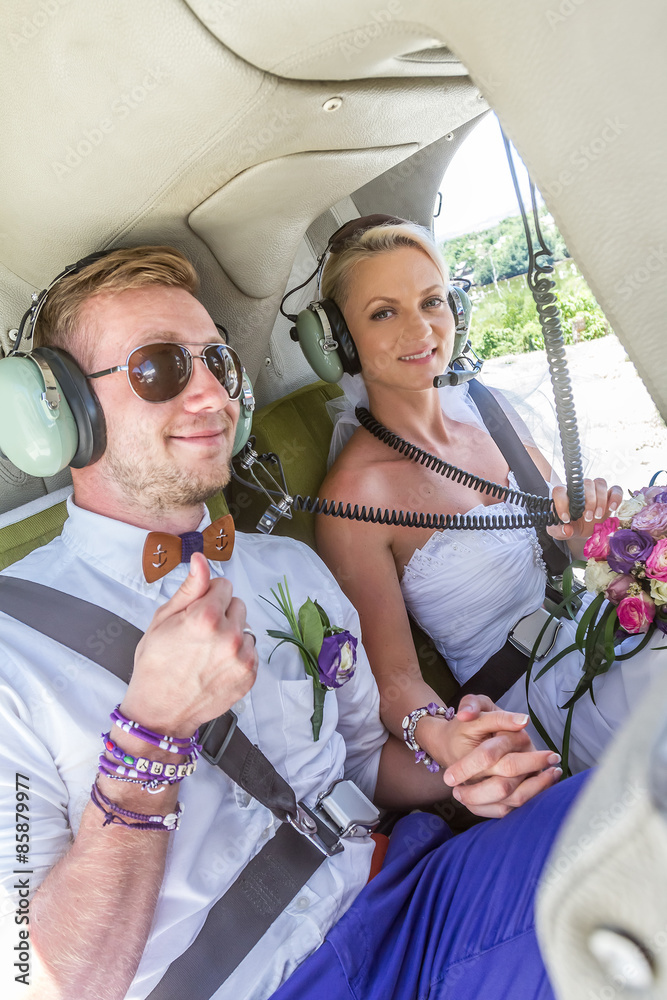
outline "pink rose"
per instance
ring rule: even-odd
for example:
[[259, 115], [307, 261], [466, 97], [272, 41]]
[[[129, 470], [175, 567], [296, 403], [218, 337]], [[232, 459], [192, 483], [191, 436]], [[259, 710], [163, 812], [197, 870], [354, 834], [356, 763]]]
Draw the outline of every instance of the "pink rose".
[[609, 517], [604, 521], [595, 525], [593, 533], [586, 542], [584, 548], [584, 555], [586, 559], [593, 558], [599, 560], [606, 560], [609, 553], [609, 536], [620, 527], [620, 522], [618, 518], [614, 517]]
[[658, 538], [664, 536], [667, 532], [667, 503], [661, 503], [655, 502], [649, 504], [632, 517], [632, 526], [633, 530], [641, 530], [650, 533], [653, 537]]
[[667, 581], [667, 539], [662, 539], [657, 541], [646, 561], [646, 572], [647, 576], [660, 581]]
[[646, 632], [655, 616], [655, 606], [653, 602], [643, 591], [640, 595], [625, 597], [618, 606], [618, 617], [621, 627], [631, 634]]
[[629, 586], [638, 586], [633, 576], [622, 574], [615, 577], [608, 586], [605, 593], [606, 598], [611, 602], [618, 605], [627, 595]]

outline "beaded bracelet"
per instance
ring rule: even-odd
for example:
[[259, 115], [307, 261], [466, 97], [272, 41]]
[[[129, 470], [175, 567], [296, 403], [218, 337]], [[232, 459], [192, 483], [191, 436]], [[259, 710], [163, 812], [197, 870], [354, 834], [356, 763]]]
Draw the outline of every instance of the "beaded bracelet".
[[[115, 759], [143, 774], [149, 774], [154, 777], [161, 777], [179, 780], [192, 774], [196, 769], [196, 764], [199, 748], [196, 744], [189, 755], [187, 763], [177, 764], [170, 764], [159, 761], [153, 761], [148, 758], [133, 755], [128, 753], [116, 744], [111, 738], [109, 733], [101, 734], [105, 748]], [[126, 773], [122, 771], [118, 773]]]
[[189, 738], [180, 738], [156, 733], [129, 719], [122, 714], [118, 705], [110, 715], [111, 721], [124, 731], [132, 734], [143, 741], [161, 749], [176, 753], [201, 752], [201, 745], [196, 742], [196, 734]]
[[[167, 787], [183, 780], [184, 775], [178, 776], [171, 775], [161, 778], [143, 776], [135, 769], [111, 760], [103, 752], [98, 759], [98, 771], [105, 776], [139, 784], [142, 790], [155, 794], [161, 792]], [[176, 770], [176, 765], [165, 765], [165, 769]]]
[[[91, 800], [105, 815], [103, 825], [119, 824], [131, 829], [151, 830], [163, 832], [172, 832], [179, 829], [180, 818], [184, 810], [182, 803], [178, 802], [176, 806], [176, 812], [165, 815], [147, 815], [126, 810], [110, 800], [98, 789], [97, 780], [93, 784], [91, 790]], [[135, 822], [127, 822], [128, 818]]]
[[403, 738], [406, 744], [415, 754], [415, 763], [423, 762], [431, 773], [439, 771], [440, 767], [427, 752], [422, 749], [415, 739], [415, 731], [418, 721], [426, 715], [443, 717], [447, 721], [451, 721], [456, 713], [453, 707], [446, 708], [430, 702], [426, 707], [419, 708], [405, 716], [402, 722]]

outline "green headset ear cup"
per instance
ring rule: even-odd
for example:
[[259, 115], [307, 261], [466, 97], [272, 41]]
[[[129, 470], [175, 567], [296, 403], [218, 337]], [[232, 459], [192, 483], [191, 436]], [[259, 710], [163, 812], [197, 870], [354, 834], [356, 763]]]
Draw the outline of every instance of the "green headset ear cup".
[[50, 411], [42, 396], [44, 392], [44, 380], [38, 365], [27, 356], [11, 356], [0, 361], [0, 449], [11, 462], [25, 473], [38, 477], [52, 476], [70, 464], [79, 444], [75, 418], [63, 393], [57, 411]]
[[299, 312], [295, 323], [298, 336], [298, 340], [307, 362], [321, 380], [332, 383], [338, 382], [344, 373], [344, 369], [338, 351], [325, 352], [322, 347], [325, 336], [321, 320], [316, 311], [309, 307]]
[[240, 399], [240, 411], [235, 434], [232, 450], [232, 456], [237, 455], [245, 446], [251, 433], [252, 423], [252, 415], [254, 408], [254, 396], [252, 384], [247, 373], [243, 373], [243, 387]]
[[100, 458], [106, 447], [106, 427], [104, 415], [96, 395], [91, 388], [87, 379], [74, 359], [65, 351], [57, 348], [39, 347], [32, 352], [44, 359], [49, 365], [64, 397], [68, 403], [74, 418], [78, 435], [78, 440], [75, 453], [68, 464], [74, 468], [81, 468], [94, 463]]

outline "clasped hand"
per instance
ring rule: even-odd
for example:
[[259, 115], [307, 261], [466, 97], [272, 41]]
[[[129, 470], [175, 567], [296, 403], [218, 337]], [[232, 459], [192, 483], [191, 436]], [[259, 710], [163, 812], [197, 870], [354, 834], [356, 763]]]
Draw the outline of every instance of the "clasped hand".
[[417, 740], [435, 760], [445, 766], [444, 783], [452, 788], [452, 795], [476, 815], [486, 817], [502, 817], [560, 779], [562, 772], [556, 765], [561, 761], [559, 755], [547, 750], [537, 751], [525, 730], [529, 716], [499, 710], [488, 697], [467, 695], [462, 701], [455, 718], [449, 723], [437, 718], [424, 717], [417, 725]]

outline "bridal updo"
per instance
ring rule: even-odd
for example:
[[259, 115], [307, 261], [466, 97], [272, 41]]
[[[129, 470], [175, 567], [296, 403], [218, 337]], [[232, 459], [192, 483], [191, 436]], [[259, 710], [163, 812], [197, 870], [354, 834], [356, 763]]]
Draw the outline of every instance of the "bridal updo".
[[365, 229], [353, 230], [356, 219], [350, 223], [350, 235], [346, 237], [344, 227], [340, 237], [333, 241], [329, 255], [322, 272], [321, 283], [321, 294], [323, 298], [331, 299], [342, 309], [345, 305], [350, 274], [359, 262], [379, 253], [385, 253], [402, 247], [413, 247], [427, 254], [441, 274], [444, 286], [448, 287], [449, 279], [447, 265], [430, 231], [421, 225], [405, 220], [386, 222]]

